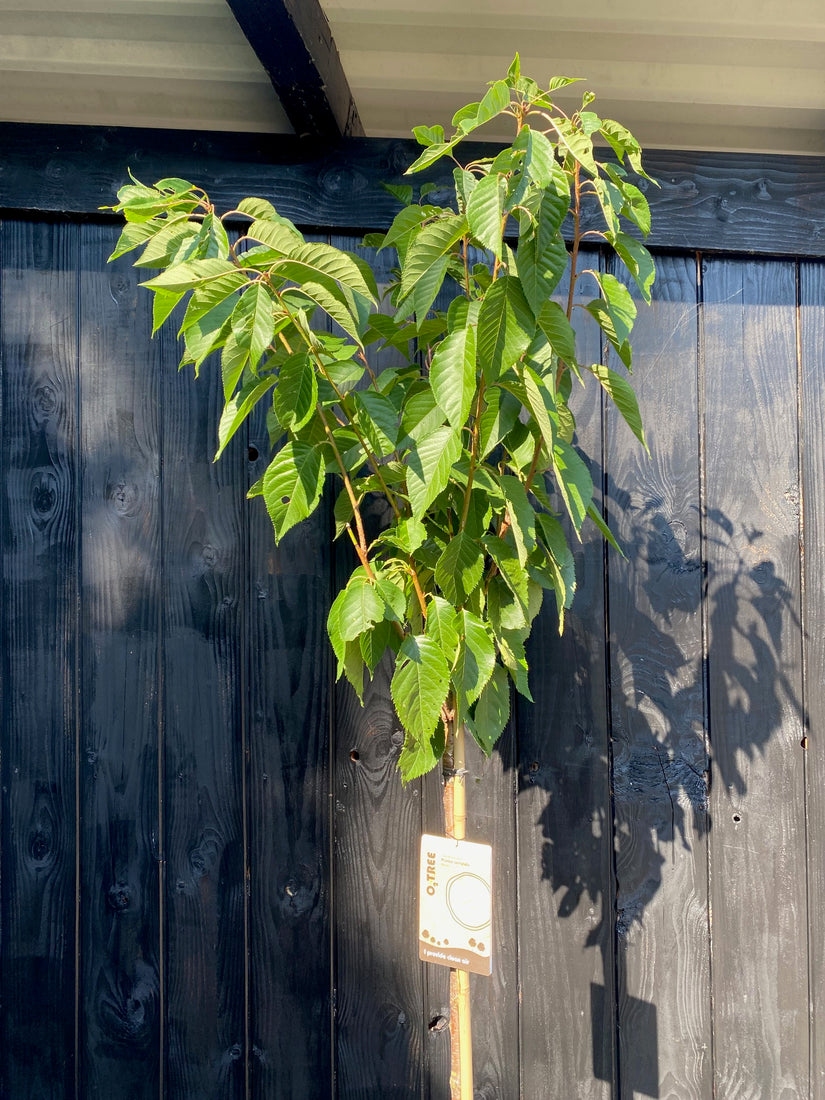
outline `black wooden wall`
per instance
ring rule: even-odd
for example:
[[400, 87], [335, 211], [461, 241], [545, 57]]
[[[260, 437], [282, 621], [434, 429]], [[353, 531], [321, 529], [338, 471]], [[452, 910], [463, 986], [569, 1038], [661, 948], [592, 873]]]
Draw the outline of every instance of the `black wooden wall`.
[[[437, 777], [402, 788], [394, 765], [402, 737], [379, 674], [362, 711], [347, 688], [335, 685], [323, 625], [339, 564], [328, 552], [329, 512], [323, 511], [276, 550], [261, 503], [243, 497], [265, 462], [263, 430], [212, 465], [220, 380], [178, 374], [172, 338], [149, 339], [151, 304], [127, 260], [106, 266], [116, 226], [28, 217], [0, 223], [0, 656], [2, 672], [0, 763], [0, 1096], [10, 1099], [447, 1098], [447, 972], [416, 961], [416, 838], [441, 824]], [[825, 1096], [825, 755], [823, 751], [825, 574], [825, 262], [683, 250], [659, 253], [655, 306], [639, 319], [635, 374], [653, 457], [589, 395], [579, 407], [580, 432], [627, 559], [588, 539], [579, 554], [580, 590], [563, 639], [548, 611], [532, 643], [533, 706], [521, 704], [493, 759], [471, 759], [470, 834], [495, 845], [495, 964], [492, 979], [473, 978], [476, 1094], [481, 1100], [660, 1097], [669, 1100], [822, 1100]]]

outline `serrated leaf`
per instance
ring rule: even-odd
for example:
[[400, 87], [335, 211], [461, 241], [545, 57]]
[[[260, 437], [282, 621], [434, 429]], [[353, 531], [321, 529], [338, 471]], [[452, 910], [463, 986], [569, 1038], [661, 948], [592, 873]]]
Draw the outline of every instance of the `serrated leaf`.
[[465, 609], [458, 614], [458, 624], [460, 635], [458, 655], [452, 678], [460, 694], [470, 706], [476, 701], [491, 677], [495, 664], [495, 645], [490, 626], [470, 611]]
[[397, 214], [384, 238], [381, 248], [395, 247], [399, 253], [399, 257], [403, 260], [411, 237], [428, 215], [420, 206], [415, 205], [404, 209]]
[[588, 135], [577, 129], [569, 119], [552, 118], [551, 123], [558, 134], [561, 142], [579, 164], [593, 177], [598, 176], [598, 168], [594, 159], [592, 138]]
[[438, 404], [431, 389], [427, 387], [410, 393], [405, 402], [402, 413], [400, 446], [407, 447], [411, 441], [415, 443], [424, 439], [444, 424], [444, 412]]
[[466, 209], [467, 220], [471, 234], [477, 239], [481, 246], [490, 250], [500, 260], [502, 252], [502, 221], [506, 187], [504, 180], [498, 173], [491, 173], [479, 180], [469, 196]]
[[593, 483], [588, 468], [579, 454], [572, 446], [561, 440], [557, 440], [553, 452], [553, 465], [556, 478], [556, 482], [579, 539], [582, 525], [593, 498]]
[[375, 669], [380, 662], [384, 654], [390, 646], [390, 642], [393, 630], [391, 623], [383, 619], [361, 635], [359, 639], [359, 644], [362, 656], [371, 676], [374, 674]]
[[219, 447], [215, 455], [214, 461], [218, 460], [233, 436], [252, 410], [266, 393], [275, 385], [276, 377], [271, 375], [261, 380], [254, 379], [226, 403], [218, 428]]
[[248, 275], [236, 269], [209, 283], [194, 290], [190, 299], [180, 330], [179, 335], [183, 335], [187, 330], [201, 318], [248, 283], [249, 279]]
[[575, 562], [562, 527], [558, 520], [545, 513], [540, 513], [536, 518], [543, 542], [549, 557], [549, 562], [552, 568], [552, 578], [556, 597], [560, 634], [563, 629], [565, 609], [570, 608], [576, 587]]
[[452, 668], [457, 655], [459, 642], [458, 623], [458, 617], [455, 608], [449, 601], [438, 595], [434, 595], [428, 602], [427, 609], [426, 632], [439, 646], [449, 667]]
[[610, 273], [601, 273], [598, 278], [610, 316], [613, 322], [615, 336], [618, 343], [622, 343], [629, 338], [637, 313], [636, 305], [627, 287], [618, 279]]
[[318, 400], [317, 378], [311, 361], [306, 353], [300, 352], [287, 358], [281, 366], [276, 389], [273, 395], [273, 407], [280, 424], [286, 429], [297, 432], [307, 423], [315, 410]]
[[125, 225], [121, 233], [113, 251], [108, 258], [108, 263], [144, 244], [153, 236], [162, 230], [164, 225], [150, 222], [144, 222], [134, 223], [130, 222]]
[[273, 459], [264, 475], [263, 496], [274, 528], [276, 543], [280, 541], [289, 529], [312, 513], [319, 502], [323, 485], [324, 469], [319, 450], [298, 440], [286, 444]]
[[437, 402], [453, 428], [460, 428], [467, 422], [476, 388], [476, 331], [471, 325], [451, 332], [439, 345], [433, 357], [430, 372], [430, 382]]
[[167, 291], [160, 289], [155, 289], [153, 299], [153, 321], [152, 336], [156, 333], [171, 314], [177, 305], [185, 295], [186, 291]]
[[421, 518], [429, 506], [447, 485], [453, 464], [458, 460], [461, 452], [461, 435], [451, 427], [445, 425], [418, 441], [415, 448], [409, 452], [408, 461], [407, 491], [414, 518]]
[[241, 377], [244, 369], [249, 359], [249, 348], [240, 344], [235, 333], [230, 331], [223, 348], [221, 355], [221, 365], [224, 396], [226, 401], [230, 400]]
[[634, 391], [626, 379], [603, 364], [596, 364], [589, 368], [598, 379], [604, 389], [608, 394], [630, 429], [649, 454], [649, 449], [647, 444], [637, 399]]
[[543, 440], [548, 453], [553, 449], [557, 436], [556, 426], [557, 416], [553, 396], [540, 376], [530, 367], [526, 367], [523, 372], [523, 380], [525, 395], [529, 409], [532, 413]]
[[608, 234], [607, 239], [627, 268], [647, 304], [651, 299], [651, 288], [655, 278], [655, 265], [651, 256], [646, 247], [634, 238], [621, 232], [614, 234]]
[[185, 337], [186, 356], [194, 363], [196, 370], [208, 354], [223, 344], [230, 332], [230, 320], [236, 304], [234, 298], [226, 298], [200, 318], [186, 330]]
[[255, 282], [243, 293], [232, 314], [232, 329], [239, 347], [249, 351], [249, 363], [254, 368], [262, 357], [273, 338], [275, 323], [274, 311], [275, 305], [268, 289], [263, 282]]
[[402, 768], [402, 778], [406, 781], [424, 772], [415, 770], [420, 766], [425, 771], [435, 766], [438, 760], [433, 738], [449, 688], [449, 668], [439, 645], [431, 638], [424, 635], [407, 635], [397, 655], [395, 671], [391, 683], [391, 694], [396, 711], [409, 739], [409, 752]]
[[169, 291], [186, 291], [219, 278], [238, 269], [230, 261], [218, 258], [198, 259], [177, 264], [140, 285], [152, 289], [161, 289]]
[[519, 280], [511, 276], [504, 276], [495, 281], [486, 294], [479, 312], [477, 343], [478, 360], [488, 385], [494, 383], [508, 369], [513, 366], [529, 345], [535, 333], [535, 319], [526, 300]]
[[528, 555], [535, 545], [536, 535], [536, 513], [529, 501], [525, 487], [519, 479], [511, 475], [501, 475], [499, 481], [506, 497], [506, 507], [520, 563], [524, 567]]
[[565, 313], [559, 304], [553, 301], [546, 301], [537, 317], [538, 324], [554, 351], [562, 361], [568, 364], [575, 364], [576, 360], [575, 334]]
[[479, 458], [483, 459], [495, 448], [514, 426], [519, 416], [520, 404], [510, 393], [497, 387], [492, 387], [485, 390], [484, 398], [486, 405], [479, 422]]
[[440, 125], [430, 126], [420, 125], [413, 128], [412, 132], [417, 142], [424, 147], [429, 147], [435, 144], [443, 143], [444, 139], [444, 128]]
[[411, 239], [403, 264], [399, 301], [403, 301], [413, 290], [418, 283], [467, 231], [467, 221], [463, 215], [449, 214], [425, 226]]
[[351, 577], [346, 587], [336, 599], [338, 627], [342, 641], [353, 640], [366, 631], [374, 624], [384, 619], [384, 602], [376, 588], [363, 573], [358, 573]]
[[464, 531], [460, 531], [447, 544], [439, 559], [435, 569], [435, 579], [447, 599], [455, 606], [463, 605], [481, 581], [483, 572], [484, 556], [480, 546]]
[[460, 136], [447, 142], [436, 142], [428, 146], [425, 150], [405, 171], [405, 175], [413, 174], [423, 170], [439, 160], [445, 155], [449, 153], [460, 140]]
[[399, 201], [405, 207], [411, 204], [413, 197], [413, 187], [410, 185], [398, 185], [382, 183], [382, 188]]
[[377, 457], [385, 457], [394, 451], [398, 434], [398, 413], [394, 404], [386, 395], [371, 390], [352, 393], [351, 400], [356, 404], [358, 428], [367, 439]]
[[510, 712], [510, 690], [507, 672], [499, 665], [495, 665], [491, 678], [484, 689], [476, 705], [471, 724], [471, 730], [475, 739], [485, 754], [489, 756], [509, 720]]

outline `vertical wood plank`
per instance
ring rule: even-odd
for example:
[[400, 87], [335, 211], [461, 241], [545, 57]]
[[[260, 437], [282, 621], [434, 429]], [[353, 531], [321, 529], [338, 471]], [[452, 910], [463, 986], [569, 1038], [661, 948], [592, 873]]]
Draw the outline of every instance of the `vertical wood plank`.
[[800, 264], [800, 361], [802, 431], [804, 530], [804, 594], [805, 698], [807, 747], [805, 751], [808, 841], [807, 862], [808, 884], [808, 928], [811, 1017], [811, 1099], [825, 1099], [825, 591], [821, 582], [825, 572], [825, 406], [825, 263]]
[[808, 968], [806, 936], [804, 767], [802, 739], [798, 456], [797, 437], [796, 272], [793, 264], [772, 261], [707, 260], [703, 274], [705, 387], [706, 551], [708, 566], [708, 654], [710, 735], [713, 757], [710, 848], [712, 923], [712, 986], [715, 1032], [716, 1095], [746, 1098], [776, 1097], [780, 1100], [808, 1096]]
[[613, 406], [609, 405], [607, 465], [615, 489], [609, 507], [614, 531], [627, 556], [609, 555], [609, 617], [617, 880], [620, 1066], [622, 1095], [644, 1094], [668, 1100], [709, 1100], [712, 1094], [707, 891], [707, 757], [704, 709], [699, 445], [698, 440], [696, 258], [658, 256], [653, 306], [640, 304], [633, 337], [634, 384], [652, 456], [647, 456]]
[[219, 366], [215, 361], [205, 363], [196, 382], [189, 371], [176, 372], [174, 361], [167, 363], [162, 383], [164, 484], [163, 513], [164, 566], [163, 639], [165, 755], [164, 812], [166, 835], [166, 975], [167, 1055], [165, 1075], [168, 1100], [201, 1097], [238, 1100], [246, 1095], [247, 1059], [247, 888], [244, 822], [244, 640], [247, 631], [245, 534], [246, 448], [236, 439], [218, 464], [212, 464], [223, 397]]
[[2, 729], [0, 733], [2, 849], [0, 887], [0, 1095], [21, 1098], [74, 1096], [75, 906], [75, 702], [77, 531], [75, 519], [77, 350], [76, 339], [78, 231], [70, 225], [8, 222], [0, 225], [0, 362], [2, 366], [2, 610]]
[[138, 1098], [157, 1096], [159, 1049], [159, 906], [157, 813], [158, 742], [159, 510], [158, 357], [137, 334], [150, 330], [151, 307], [126, 259], [107, 269], [105, 261], [117, 237], [116, 229], [91, 226], [81, 228], [80, 332], [80, 406], [82, 538], [81, 602], [81, 894], [82, 1040], [81, 1095], [106, 1098], [114, 1092]]
[[[329, 1097], [332, 1074], [331, 1051], [329, 805], [329, 769], [330, 648], [325, 629], [330, 590], [329, 499], [325, 499], [311, 519], [293, 531], [276, 549], [271, 524], [260, 498], [246, 503], [250, 533], [250, 842], [251, 902], [250, 923], [253, 1096], [263, 1100]], [[249, 467], [253, 481], [264, 473], [269, 449], [265, 425], [259, 422], [250, 444], [259, 456]]]
[[[423, 977], [417, 949], [417, 892], [418, 852], [422, 818], [420, 780], [403, 787], [397, 765], [404, 735], [393, 708], [390, 695], [391, 664], [385, 660], [367, 687], [363, 710], [349, 685], [342, 679], [333, 692], [332, 746], [334, 810], [333, 881], [334, 885], [336, 1044], [337, 1095], [343, 1100], [378, 1095], [394, 1100], [418, 1095], [422, 1087]], [[334, 597], [356, 563], [342, 539], [335, 560]], [[358, 249], [371, 263], [378, 262], [377, 283], [386, 284], [390, 273], [379, 265], [391, 262], [386, 253]], [[355, 248], [352, 239], [332, 238], [333, 246]], [[371, 523], [381, 523], [377, 514]]]
[[[533, 705], [517, 695], [518, 781], [519, 962], [521, 994], [521, 1068], [523, 1097], [574, 1095], [582, 1100], [607, 1100], [614, 1074], [615, 1021], [612, 835], [604, 635], [604, 558], [601, 537], [591, 528], [575, 553], [578, 589], [561, 638], [553, 598], [546, 593], [546, 604], [535, 624], [528, 652]], [[591, 472], [598, 488], [602, 479], [601, 404], [596, 384], [574, 401], [578, 440], [594, 461]], [[581, 361], [598, 362], [600, 348], [597, 326], [574, 311]]]

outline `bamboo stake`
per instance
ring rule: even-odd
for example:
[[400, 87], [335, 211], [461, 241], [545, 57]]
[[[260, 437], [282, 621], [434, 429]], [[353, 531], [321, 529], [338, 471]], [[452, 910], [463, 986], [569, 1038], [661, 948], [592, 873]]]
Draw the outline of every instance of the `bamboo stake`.
[[[472, 1034], [471, 1029], [469, 972], [450, 968], [450, 1025], [451, 1059], [450, 1090], [451, 1100], [473, 1100]], [[465, 731], [462, 724], [457, 727], [450, 721], [447, 734], [447, 744], [442, 763], [445, 783], [443, 798], [446, 836], [459, 840], [466, 839]]]

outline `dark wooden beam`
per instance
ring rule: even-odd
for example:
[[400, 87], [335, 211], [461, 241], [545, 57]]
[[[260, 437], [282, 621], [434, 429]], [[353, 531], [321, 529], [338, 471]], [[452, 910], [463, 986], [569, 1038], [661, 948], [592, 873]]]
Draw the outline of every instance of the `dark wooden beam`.
[[230, 8], [267, 74], [297, 135], [329, 139], [345, 136], [363, 136], [364, 132], [328, 23], [318, 0], [226, 0]]
[[[305, 228], [366, 230], [385, 228], [400, 208], [380, 183], [412, 182], [402, 174], [418, 149], [409, 141], [355, 138], [330, 142], [241, 134], [72, 127], [0, 123], [0, 211], [100, 217], [99, 206], [114, 203], [116, 191], [127, 179], [127, 167], [147, 183], [169, 175], [180, 175], [204, 187], [219, 207], [227, 208], [248, 194], [269, 197], [283, 214]], [[824, 158], [658, 151], [646, 154], [647, 170], [661, 182], [660, 188], [647, 186], [653, 221], [650, 246], [665, 249], [825, 257], [825, 162]], [[443, 200], [451, 180], [449, 162], [411, 180], [431, 179], [444, 184]], [[467, 152], [487, 156], [492, 147], [467, 144]]]

